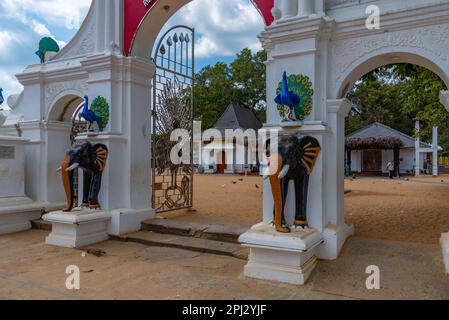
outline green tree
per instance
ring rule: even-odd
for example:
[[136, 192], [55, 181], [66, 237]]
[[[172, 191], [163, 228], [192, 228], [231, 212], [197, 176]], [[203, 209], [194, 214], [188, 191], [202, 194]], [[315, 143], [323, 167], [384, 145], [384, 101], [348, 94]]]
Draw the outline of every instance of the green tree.
[[213, 126], [229, 105], [229, 104], [234, 103], [252, 110], [261, 121], [265, 122], [266, 106], [265, 108], [266, 95], [265, 66], [266, 54], [263, 50], [253, 54], [250, 49], [243, 49], [229, 65], [220, 62], [212, 66], [208, 66], [204, 68], [196, 75], [195, 90], [195, 119], [202, 121], [202, 128], [207, 129]]
[[414, 123], [416, 118], [422, 120], [421, 138], [425, 141], [431, 141], [432, 126], [439, 126], [439, 134], [440, 144], [445, 150], [449, 149], [448, 131], [449, 127], [449, 114], [439, 102], [439, 92], [446, 89], [444, 82], [432, 72], [422, 67], [409, 64], [396, 64], [384, 66], [374, 70], [363, 77], [356, 83], [347, 96], [353, 105], [352, 111], [346, 121], [346, 128], [347, 134], [359, 129], [375, 121], [383, 123], [395, 129], [410, 135], [414, 135]]

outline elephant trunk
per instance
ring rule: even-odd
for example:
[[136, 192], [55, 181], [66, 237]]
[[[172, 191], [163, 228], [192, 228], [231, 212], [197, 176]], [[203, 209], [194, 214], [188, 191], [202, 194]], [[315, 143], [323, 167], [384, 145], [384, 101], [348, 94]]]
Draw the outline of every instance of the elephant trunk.
[[[282, 194], [281, 181], [283, 179], [282, 174], [285, 178], [285, 176], [288, 171], [289, 165], [283, 166], [283, 160], [280, 155], [276, 155], [277, 157], [277, 164], [278, 166], [275, 174], [269, 176], [271, 188], [273, 196], [274, 202], [274, 212], [275, 210], [274, 218], [274, 222], [276, 230], [281, 233], [289, 233], [290, 229], [283, 226], [283, 206], [284, 206]], [[285, 170], [288, 170], [284, 173], [284, 172]]]
[[69, 155], [66, 155], [63, 162], [61, 166], [61, 170], [62, 180], [66, 196], [67, 205], [65, 209], [62, 210], [65, 212], [70, 212], [73, 208], [74, 197], [73, 196], [74, 192], [73, 185], [73, 171], [69, 170], [70, 159]]

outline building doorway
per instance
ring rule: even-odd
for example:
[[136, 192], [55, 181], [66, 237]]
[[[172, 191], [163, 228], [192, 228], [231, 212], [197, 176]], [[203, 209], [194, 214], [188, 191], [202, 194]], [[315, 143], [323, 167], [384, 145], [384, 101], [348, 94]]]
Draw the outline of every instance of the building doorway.
[[364, 150], [363, 153], [363, 171], [366, 172], [382, 172], [382, 151], [380, 150]]
[[226, 154], [226, 153], [227, 152], [223, 151], [218, 154], [218, 161], [219, 159], [217, 166], [217, 173], [220, 174], [224, 174], [226, 169], [227, 169]]

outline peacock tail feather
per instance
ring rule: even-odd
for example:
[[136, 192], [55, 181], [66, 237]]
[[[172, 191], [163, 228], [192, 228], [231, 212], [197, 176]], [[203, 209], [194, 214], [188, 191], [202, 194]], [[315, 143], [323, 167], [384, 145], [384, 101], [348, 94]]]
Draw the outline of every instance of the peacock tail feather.
[[[296, 75], [292, 74], [287, 78], [287, 82], [289, 90], [294, 92], [299, 95], [301, 99], [300, 104], [294, 111], [297, 119], [301, 121], [311, 114], [313, 106], [313, 98], [314, 92], [312, 83], [309, 77], [301, 74]], [[282, 82], [280, 82], [276, 94], [278, 95], [282, 92]], [[282, 113], [285, 112], [285, 108], [282, 106], [278, 106], [279, 111], [281, 112], [281, 116], [283, 116]]]
[[100, 131], [102, 131], [108, 126], [110, 114], [109, 105], [107, 101], [104, 97], [98, 96], [93, 101], [90, 107], [90, 110], [95, 113], [96, 116], [98, 120], [97, 121]]
[[44, 52], [58, 52], [60, 51], [60, 47], [59, 46], [55, 40], [49, 37], [45, 37], [41, 39], [39, 43], [39, 52], [43, 53]]

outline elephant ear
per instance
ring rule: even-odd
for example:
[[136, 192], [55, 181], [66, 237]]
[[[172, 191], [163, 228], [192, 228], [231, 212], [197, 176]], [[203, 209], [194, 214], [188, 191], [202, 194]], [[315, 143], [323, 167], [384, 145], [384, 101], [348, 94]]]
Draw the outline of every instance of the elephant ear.
[[300, 157], [299, 161], [306, 171], [309, 176], [312, 173], [318, 159], [321, 149], [319, 142], [315, 138], [309, 137], [305, 137], [300, 140], [300, 149], [301, 147]]
[[95, 163], [100, 172], [102, 172], [106, 166], [106, 164], [108, 156], [108, 150], [106, 146], [104, 145], [96, 145], [95, 148]]

